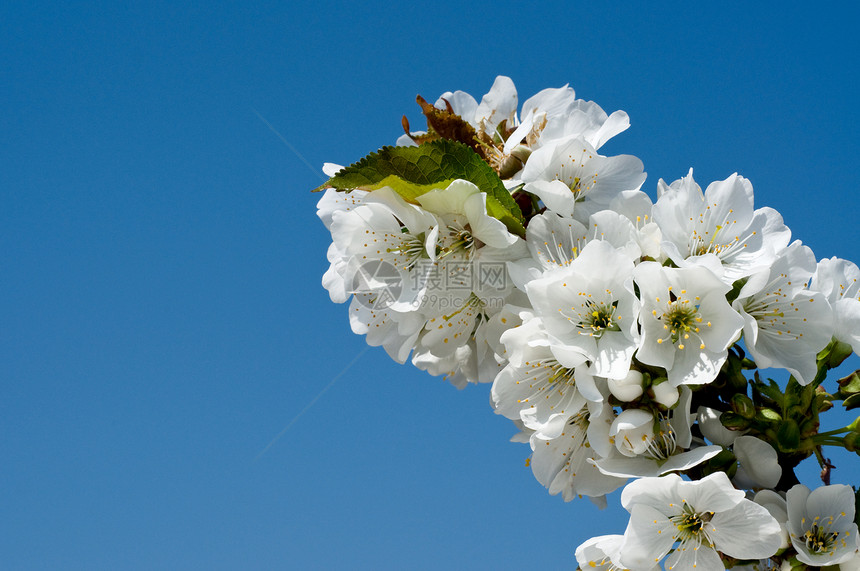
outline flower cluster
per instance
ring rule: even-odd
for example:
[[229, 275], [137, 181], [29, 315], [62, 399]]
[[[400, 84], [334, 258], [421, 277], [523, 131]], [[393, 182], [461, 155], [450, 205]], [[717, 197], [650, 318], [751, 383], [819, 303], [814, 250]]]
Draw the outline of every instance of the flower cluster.
[[[785, 565], [860, 565], [852, 489], [828, 484], [811, 492], [797, 481], [793, 467], [813, 453], [828, 472], [821, 446], [860, 447], [858, 424], [822, 433], [818, 414], [840, 400], [847, 409], [860, 405], [860, 377], [856, 373], [825, 390], [826, 373], [860, 348], [860, 268], [837, 257], [818, 261], [808, 246], [793, 240], [778, 211], [755, 206], [752, 183], [737, 173], [701, 188], [690, 173], [669, 184], [659, 179], [655, 202], [641, 189], [646, 177], [641, 160], [629, 155], [605, 156], [597, 152], [604, 143], [630, 126], [625, 112], [606, 113], [595, 103], [578, 99], [570, 87], [543, 90], [520, 105], [512, 80], [500, 76], [479, 103], [463, 91], [444, 93], [433, 105], [418, 97], [429, 128], [405, 133], [394, 147], [385, 147], [347, 168], [327, 163], [318, 214], [333, 236], [323, 283], [335, 303], [348, 301], [351, 329], [401, 363], [407, 361], [462, 388], [469, 383], [490, 383], [494, 411], [512, 420], [520, 431], [514, 439], [531, 445], [529, 464], [537, 481], [566, 500], [585, 496], [602, 505], [607, 494], [625, 485], [620, 500], [631, 516], [625, 534], [589, 539], [575, 551], [581, 568], [652, 569], [663, 561], [667, 569], [778, 568]], [[783, 368], [790, 376], [781, 384], [759, 378], [761, 368]]]

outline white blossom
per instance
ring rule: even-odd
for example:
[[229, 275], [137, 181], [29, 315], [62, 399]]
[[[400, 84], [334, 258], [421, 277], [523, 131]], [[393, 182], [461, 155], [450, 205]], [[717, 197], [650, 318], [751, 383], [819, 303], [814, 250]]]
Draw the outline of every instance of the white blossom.
[[549, 210], [565, 216], [574, 215], [580, 206], [585, 208], [583, 215], [577, 217], [584, 222], [589, 214], [607, 208], [612, 200], [622, 191], [638, 190], [645, 179], [642, 162], [636, 157], [629, 155], [610, 157], [600, 156], [593, 147], [582, 139], [569, 139], [540, 149], [531, 154], [522, 172], [522, 181], [526, 183], [525, 190], [534, 194], [542, 200]]
[[551, 495], [561, 493], [566, 502], [578, 496], [599, 498], [615, 490], [624, 484], [627, 478], [603, 475], [591, 461], [609, 452], [610, 445], [608, 433], [612, 416], [609, 404], [590, 402], [577, 413], [569, 416], [557, 415], [539, 432], [532, 433], [530, 440], [533, 453], [530, 459], [530, 465], [536, 479], [548, 489]]
[[820, 487], [813, 491], [801, 484], [797, 484], [788, 491], [786, 496], [788, 516], [787, 527], [799, 560], [809, 565], [820, 566], [833, 565], [847, 562], [854, 558], [860, 545], [857, 525], [854, 521], [855, 510], [854, 493], [850, 486], [838, 484]]
[[705, 461], [722, 451], [720, 446], [693, 446], [691, 428], [694, 416], [690, 414], [692, 390], [682, 385], [677, 405], [666, 414], [657, 415], [641, 409], [627, 409], [610, 422], [610, 437], [615, 446], [599, 458], [589, 460], [604, 474], [619, 477], [633, 478], [657, 476], [675, 471], [684, 471]]
[[569, 216], [562, 216], [549, 211], [531, 218], [527, 229], [526, 240], [531, 256], [509, 263], [509, 271], [516, 286], [526, 292], [530, 281], [543, 277], [547, 273], [569, 266], [579, 255], [589, 242], [597, 240], [606, 241], [620, 251], [633, 262], [638, 261], [642, 253], [638, 243], [639, 236], [635, 227], [626, 217], [609, 210], [594, 213], [585, 224]]
[[760, 368], [776, 367], [785, 368], [803, 385], [810, 383], [817, 373], [816, 356], [832, 339], [832, 311], [822, 293], [810, 291], [806, 286], [816, 267], [815, 257], [809, 248], [796, 241], [782, 252], [770, 268], [765, 269], [752, 275], [742, 288], [733, 306], [744, 319], [744, 343]]
[[823, 259], [818, 263], [810, 285], [811, 290], [823, 293], [833, 308], [834, 324], [834, 338], [851, 345], [854, 352], [860, 354], [860, 269], [852, 262], [834, 257], [829, 259]]
[[744, 320], [728, 304], [725, 297], [730, 288], [705, 267], [674, 268], [664, 267], [655, 262], [643, 262], [634, 269], [634, 278], [639, 286], [642, 305], [640, 320], [642, 327], [642, 341], [636, 356], [641, 362], [666, 368], [670, 382], [676, 386], [683, 384], [705, 384], [713, 381], [727, 357], [729, 347], [739, 336]]
[[[605, 535], [592, 538], [581, 544], [576, 550], [575, 555], [580, 568], [584, 570], [605, 571], [626, 571], [626, 568], [619, 564], [620, 549], [624, 539], [624, 535]], [[659, 566], [655, 565], [645, 571], [659, 570]]]
[[559, 415], [567, 417], [579, 413], [589, 400], [600, 403], [603, 399], [586, 367], [569, 368], [559, 363], [549, 346], [549, 342], [541, 320], [534, 318], [500, 335], [502, 342], [506, 345], [509, 362], [496, 377], [491, 390], [491, 401], [497, 413], [513, 420], [522, 420], [527, 427], [536, 430], [542, 430], [552, 418]]
[[595, 148], [599, 148], [608, 140], [629, 127], [629, 119], [625, 111], [615, 111], [609, 116], [595, 102], [576, 99], [574, 90], [566, 85], [560, 88], [545, 89], [525, 101], [522, 106], [522, 120], [517, 130], [513, 132], [506, 142], [505, 151], [510, 152], [514, 145], [524, 143], [534, 149], [558, 140], [573, 137], [582, 138]]
[[639, 341], [637, 322], [639, 302], [634, 293], [632, 273], [633, 263], [609, 244], [599, 240], [588, 243], [578, 257], [567, 267], [528, 284], [527, 293], [536, 313], [543, 321], [549, 335], [552, 351], [563, 364], [570, 367], [589, 362], [591, 371], [594, 375], [619, 379], [627, 375], [633, 355]]
[[753, 209], [753, 188], [748, 180], [735, 174], [725, 180], [711, 183], [704, 194], [692, 178], [692, 168], [687, 176], [668, 185], [661, 179], [658, 184], [659, 198], [653, 209], [653, 217], [662, 230], [663, 248], [669, 257], [680, 267], [704, 264], [713, 270], [716, 264], [721, 265], [724, 273], [720, 276], [729, 284], [742, 277], [769, 266], [775, 258], [776, 252], [787, 246], [790, 234], [778, 212], [769, 208]]
[[663, 559], [675, 545], [675, 550], [666, 561], [666, 569], [716, 571], [724, 569], [719, 553], [740, 559], [757, 559], [769, 557], [777, 552], [780, 542], [779, 525], [765, 508], [746, 499], [743, 492], [733, 488], [724, 472], [716, 472], [696, 481], [685, 481], [675, 474], [654, 478], [642, 478], [627, 485], [622, 493], [621, 502], [631, 515], [621, 548], [620, 563], [632, 569], [647, 568]]

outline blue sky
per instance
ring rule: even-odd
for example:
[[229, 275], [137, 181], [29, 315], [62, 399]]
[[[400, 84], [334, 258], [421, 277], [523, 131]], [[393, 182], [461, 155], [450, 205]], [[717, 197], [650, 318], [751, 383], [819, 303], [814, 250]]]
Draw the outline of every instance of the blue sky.
[[[402, 113], [420, 125], [415, 94], [431, 98], [457, 88], [481, 97], [498, 73], [512, 76], [522, 97], [570, 82], [579, 96], [630, 113], [632, 128], [603, 147], [602, 153], [640, 156], [649, 175], [643, 188], [654, 196], [657, 179], [675, 180], [692, 166], [701, 184], [739, 172], [753, 181], [757, 206], [773, 206], [817, 256], [860, 260], [856, 227], [860, 65], [857, 14], [796, 3], [650, 6], [561, 2], [463, 5], [444, 1], [399, 8], [332, 2], [206, 4], [194, 7], [152, 2], [134, 5], [22, 3], [0, 7], [0, 380], [0, 559], [5, 569], [304, 569], [571, 568], [575, 546], [593, 534], [622, 532], [627, 520], [618, 506], [600, 512], [587, 502], [549, 497], [524, 465], [528, 447], [508, 442], [513, 427], [489, 408], [487, 385], [459, 391], [408, 366], [397, 365], [349, 331], [345, 307], [333, 305], [320, 284], [329, 237], [314, 213], [322, 162], [349, 163], [398, 137]], [[840, 455], [833, 481], [856, 484], [857, 456]], [[313, 405], [272, 446], [266, 447], [312, 401]], [[813, 486], [815, 465], [803, 472]], [[855, 357], [842, 370], [860, 367]]]

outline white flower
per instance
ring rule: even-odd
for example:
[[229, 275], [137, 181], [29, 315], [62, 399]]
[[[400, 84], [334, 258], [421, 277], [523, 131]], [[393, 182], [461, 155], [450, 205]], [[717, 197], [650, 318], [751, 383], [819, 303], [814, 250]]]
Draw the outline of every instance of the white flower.
[[446, 374], [457, 386], [462, 384], [461, 372], [469, 382], [490, 381], [485, 364], [490, 364], [489, 370], [498, 370], [499, 360], [485, 362], [486, 346], [482, 339], [489, 322], [504, 307], [514, 290], [505, 266], [506, 262], [527, 255], [527, 249], [523, 240], [509, 232], [503, 223], [487, 214], [486, 205], [487, 195], [479, 190], [477, 186], [464, 180], [456, 180], [444, 189], [434, 189], [417, 198], [424, 210], [437, 220], [439, 228], [434, 259], [419, 260], [412, 275], [418, 282], [417, 310], [427, 319], [412, 361], [415, 365], [434, 374]]
[[839, 340], [851, 345], [855, 353], [860, 353], [860, 270], [853, 262], [834, 257], [829, 259], [824, 259], [819, 262], [810, 284], [810, 289], [823, 293], [833, 309], [834, 323], [834, 337]]
[[317, 214], [327, 229], [331, 230], [332, 217], [333, 213], [339, 211], [348, 211], [360, 205], [363, 199], [367, 196], [367, 192], [360, 190], [354, 190], [349, 192], [337, 191], [333, 188], [328, 188], [324, 192], [317, 204]]
[[421, 328], [424, 324], [424, 319], [416, 313], [401, 313], [388, 310], [374, 308], [373, 294], [354, 294], [349, 310], [349, 318], [352, 331], [359, 335], [366, 335], [366, 342], [371, 346], [383, 346], [390, 357], [399, 363], [404, 363], [415, 345]]
[[783, 251], [770, 268], [752, 275], [743, 287], [733, 305], [744, 319], [744, 344], [760, 368], [776, 367], [785, 368], [803, 385], [810, 383], [817, 373], [816, 357], [818, 353], [828, 345], [832, 337], [832, 313], [829, 305], [821, 293], [810, 291], [805, 287], [816, 268], [815, 257], [809, 248], [796, 241]]
[[533, 452], [529, 462], [534, 475], [539, 482], [549, 489], [551, 495], [561, 494], [566, 502], [580, 495], [598, 499], [623, 485], [626, 479], [602, 474], [591, 461], [610, 451], [608, 432], [612, 416], [611, 408], [608, 404], [589, 402], [580, 412], [569, 416], [556, 415], [542, 430], [531, 435], [530, 442]]
[[659, 198], [653, 209], [653, 217], [662, 230], [663, 247], [668, 256], [679, 266], [705, 264], [711, 267], [718, 260], [724, 271], [723, 279], [730, 284], [736, 280], [770, 265], [778, 251], [787, 246], [790, 234], [778, 212], [767, 207], [753, 211], [753, 189], [749, 181], [735, 174], [725, 180], [711, 183], [704, 194], [693, 179], [691, 169], [688, 176], [667, 186], [661, 179], [658, 184]]
[[[588, 214], [607, 208], [612, 200], [622, 191], [638, 190], [645, 179], [641, 159], [628, 155], [610, 157], [600, 156], [593, 147], [581, 139], [569, 139], [540, 149], [531, 154], [520, 177], [526, 183], [525, 190], [538, 196], [551, 211], [568, 216], [575, 214], [575, 205], [585, 207]], [[587, 215], [577, 217], [583, 221], [587, 219]]]
[[564, 87], [545, 89], [523, 102], [521, 115], [522, 121], [506, 142], [505, 151], [509, 153], [513, 147], [523, 142], [533, 149], [557, 140], [573, 137], [582, 138], [596, 149], [601, 147], [605, 142], [629, 127], [629, 119], [625, 111], [616, 111], [608, 116], [595, 102], [576, 99], [574, 90], [566, 85]]
[[333, 299], [344, 289], [350, 293], [365, 293], [385, 296], [384, 303], [377, 302], [374, 308], [391, 308], [401, 311], [412, 311], [416, 306], [416, 299], [423, 293], [412, 284], [425, 283], [422, 276], [428, 267], [418, 261], [435, 257], [435, 242], [438, 231], [438, 220], [431, 214], [406, 202], [390, 188], [384, 187], [367, 194], [356, 208], [332, 211], [331, 232], [334, 246], [329, 251], [332, 272], [337, 273], [343, 283], [328, 273], [324, 279]]
[[639, 302], [634, 293], [632, 276], [633, 262], [606, 242], [597, 240], [588, 243], [577, 258], [567, 267], [528, 284], [527, 292], [537, 315], [541, 317], [550, 336], [551, 349], [565, 366], [577, 366], [588, 360], [591, 364], [591, 371], [594, 375], [619, 379], [624, 378], [629, 371], [632, 357], [639, 340], [637, 321]]
[[668, 417], [636, 409], [627, 409], [611, 422], [610, 437], [615, 445], [608, 453], [603, 453], [602, 457], [590, 460], [603, 474], [627, 478], [652, 477], [675, 471], [684, 471], [709, 459], [723, 450], [720, 446], [700, 446], [687, 450], [692, 444], [691, 426], [694, 418], [690, 413], [692, 390], [682, 385], [677, 405], [669, 413]]
[[659, 561], [677, 544], [675, 550], [666, 561], [666, 568], [682, 570], [722, 571], [724, 567], [718, 552], [740, 559], [757, 559], [770, 557], [776, 552], [780, 543], [779, 525], [766, 509], [745, 498], [743, 492], [733, 488], [724, 472], [716, 472], [697, 481], [688, 482], [673, 474], [657, 478], [644, 478], [628, 484], [621, 496], [622, 505], [630, 512], [631, 516], [620, 551], [620, 563], [634, 569], [647, 568]]
[[579, 413], [589, 400], [600, 403], [603, 399], [586, 367], [570, 368], [560, 364], [550, 349], [548, 340], [540, 319], [532, 318], [519, 327], [511, 329], [502, 334], [501, 338], [507, 349], [508, 363], [495, 379], [491, 392], [491, 401], [497, 413], [513, 420], [522, 420], [525, 426], [535, 430], [542, 430], [552, 418], [559, 415], [567, 417]]
[[[497, 76], [489, 92], [483, 96], [480, 105], [471, 94], [460, 91], [443, 93], [435, 103], [436, 108], [444, 110], [449, 106], [455, 113], [481, 133], [485, 133], [491, 137], [501, 123], [506, 121], [508, 129], [513, 129], [518, 124], [517, 115], [518, 99], [516, 89], [511, 78], [504, 76]], [[409, 144], [412, 140], [405, 136], [398, 140], [398, 144]]]
[[545, 273], [569, 266], [583, 250], [588, 243], [595, 240], [605, 241], [621, 251], [632, 261], [638, 261], [642, 253], [638, 244], [639, 236], [636, 229], [629, 219], [613, 211], [606, 210], [593, 214], [585, 224], [571, 217], [548, 212], [535, 216], [530, 221], [527, 229], [526, 240], [531, 256], [509, 263], [509, 271], [516, 286], [527, 292], [529, 282], [542, 277]]
[[[581, 569], [599, 571], [626, 571], [619, 563], [620, 549], [624, 539], [623, 535], [605, 535], [592, 538], [581, 544], [576, 550], [575, 555]], [[654, 565], [646, 571], [659, 570], [659, 566]]]
[[822, 486], [811, 492], [805, 485], [797, 484], [787, 492], [788, 530], [799, 560], [809, 565], [820, 566], [832, 565], [849, 562], [855, 556], [860, 544], [857, 526], [854, 522], [855, 504], [854, 492], [849, 485], [836, 485]]
[[640, 320], [642, 327], [642, 342], [636, 356], [641, 362], [665, 368], [670, 382], [675, 386], [682, 384], [705, 384], [714, 380], [727, 357], [729, 347], [739, 336], [744, 320], [728, 304], [725, 297], [730, 288], [705, 267], [675, 268], [663, 267], [655, 262], [643, 262], [634, 269], [634, 278], [639, 286], [642, 305]]

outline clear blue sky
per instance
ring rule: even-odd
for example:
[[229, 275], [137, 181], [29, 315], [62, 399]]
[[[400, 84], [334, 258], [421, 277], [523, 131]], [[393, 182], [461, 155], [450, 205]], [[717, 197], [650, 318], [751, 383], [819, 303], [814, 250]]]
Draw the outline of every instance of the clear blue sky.
[[[415, 94], [431, 98], [458, 88], [481, 97], [498, 73], [512, 76], [522, 96], [570, 82], [579, 96], [630, 113], [632, 128], [602, 148], [606, 154], [633, 153], [645, 162], [652, 197], [659, 177], [674, 181], [692, 167], [702, 184], [740, 171], [755, 186], [757, 206], [773, 206], [819, 258], [836, 255], [859, 262], [857, 173], [860, 144], [858, 15], [803, 2], [715, 4], [706, 9], [572, 2], [468, 4], [443, 1], [393, 8], [353, 2], [203, 3], [191, 8], [153, 2], [135, 5], [22, 3], [0, 7], [0, 512], [0, 566], [4, 569], [475, 569], [570, 568], [575, 546], [592, 535], [623, 531], [626, 519], [617, 505], [601, 513], [584, 500], [568, 504], [547, 494], [524, 465], [528, 446], [507, 442], [513, 426], [490, 411], [487, 385], [459, 391], [408, 366], [399, 366], [349, 331], [345, 307], [332, 305], [320, 284], [329, 237], [313, 212], [322, 175], [304, 164], [349, 163], [398, 137], [403, 112], [420, 125]], [[357, 362], [261, 457], [269, 443], [359, 354]], [[837, 456], [834, 481], [856, 484], [857, 456]], [[279, 139], [257, 113], [289, 142]]]

